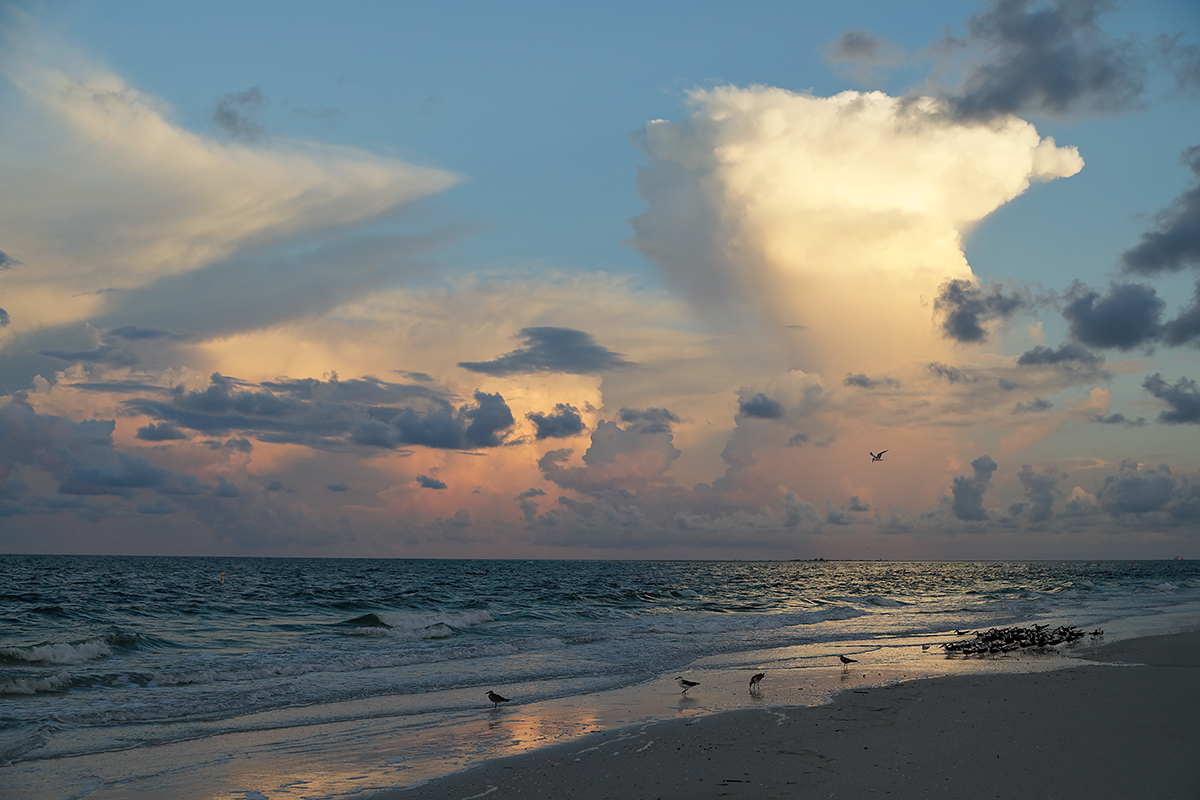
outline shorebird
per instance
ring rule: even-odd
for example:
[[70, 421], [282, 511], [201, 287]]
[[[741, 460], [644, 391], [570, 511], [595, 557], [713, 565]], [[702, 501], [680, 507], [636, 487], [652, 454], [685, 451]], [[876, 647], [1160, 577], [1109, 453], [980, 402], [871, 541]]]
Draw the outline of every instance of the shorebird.
[[755, 674], [750, 678], [749, 687], [750, 692], [753, 693], [760, 688], [760, 684], [765, 675], [764, 671], [759, 673]]
[[870, 454], [873, 462], [881, 461], [883, 456], [889, 450], [882, 450], [877, 454], [871, 451]]
[[683, 688], [681, 694], [685, 694], [691, 688], [699, 684], [697, 682], [688, 680], [682, 677], [677, 677], [675, 681]]
[[839, 654], [839, 658], [844, 667], [848, 668], [849, 664], [854, 663], [860, 663], [856, 660], [841, 654]]
[[509, 702], [510, 699], [502, 696], [490, 689], [487, 693], [487, 698], [494, 703], [494, 707], [498, 707], [499, 703], [504, 702]]

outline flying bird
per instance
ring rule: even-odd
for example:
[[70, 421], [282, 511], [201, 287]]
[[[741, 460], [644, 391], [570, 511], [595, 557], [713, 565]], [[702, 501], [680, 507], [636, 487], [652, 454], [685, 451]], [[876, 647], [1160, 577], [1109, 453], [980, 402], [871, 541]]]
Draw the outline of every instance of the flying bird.
[[675, 681], [683, 688], [681, 694], [685, 694], [691, 688], [699, 684], [697, 682], [688, 680], [682, 677], [677, 677]]
[[502, 696], [490, 689], [487, 693], [487, 698], [494, 703], [494, 707], [498, 707], [499, 703], [505, 702], [509, 702], [510, 699]]
[[755, 674], [750, 678], [749, 687], [751, 693], [753, 693], [760, 688], [760, 684], [765, 675], [764, 671], [759, 673]]
[[881, 461], [883, 456], [889, 450], [882, 450], [877, 454], [871, 451], [870, 454], [873, 462]]

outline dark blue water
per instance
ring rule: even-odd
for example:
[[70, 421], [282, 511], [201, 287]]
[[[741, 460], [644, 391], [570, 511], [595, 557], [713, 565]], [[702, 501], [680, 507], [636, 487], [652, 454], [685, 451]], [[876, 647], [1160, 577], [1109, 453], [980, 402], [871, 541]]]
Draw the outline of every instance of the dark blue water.
[[772, 650], [803, 645], [833, 653], [843, 641], [887, 643], [946, 631], [1038, 622], [1088, 627], [1134, 616], [1164, 613], [1200, 602], [1200, 562], [1022, 562], [1016, 563], [459, 561], [123, 557], [0, 556], [0, 765], [140, 747], [256, 729], [270, 712], [301, 708], [312, 724], [372, 716], [372, 699], [388, 698], [388, 712], [443, 719], [479, 702], [480, 692], [494, 686], [520, 686], [524, 702], [630, 685], [685, 668], [699, 658], [754, 652], [756, 665]]

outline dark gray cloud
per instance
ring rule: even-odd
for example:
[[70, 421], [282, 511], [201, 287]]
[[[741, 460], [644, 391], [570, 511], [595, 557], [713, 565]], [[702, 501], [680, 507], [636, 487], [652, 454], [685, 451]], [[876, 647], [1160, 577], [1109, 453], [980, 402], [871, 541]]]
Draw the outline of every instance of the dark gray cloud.
[[167, 339], [181, 340], [187, 337], [159, 328], [126, 325], [109, 330], [108, 334], [130, 341], [141, 341]]
[[972, 461], [974, 476], [959, 476], [954, 479], [952, 485], [952, 511], [958, 519], [966, 521], [982, 521], [988, 518], [983, 505], [983, 497], [990, 484], [992, 475], [999, 465], [986, 454]]
[[153, 423], [138, 429], [136, 437], [141, 440], [161, 442], [165, 441], [184, 440], [188, 438], [186, 434], [178, 428], [171, 424], [165, 422], [157, 425]]
[[850, 30], [845, 32], [831, 44], [829, 54], [832, 61], [859, 61], [876, 62], [881, 61], [890, 44], [885, 40], [867, 31], [859, 30]]
[[1011, 291], [1006, 295], [1002, 286], [990, 283], [985, 287], [965, 279], [956, 279], [944, 282], [934, 303], [935, 310], [943, 316], [942, 328], [944, 336], [959, 342], [970, 343], [984, 342], [988, 338], [984, 325], [990, 322], [1007, 319], [1031, 303], [1026, 293]]
[[944, 378], [951, 383], [973, 383], [977, 378], [970, 376], [958, 368], [939, 362], [932, 362], [927, 365], [927, 369], [933, 374]]
[[0, 251], [0, 270], [6, 270], [16, 265], [22, 263], [3, 251]]
[[265, 135], [265, 129], [259, 121], [259, 117], [266, 103], [266, 99], [261, 89], [255, 86], [242, 91], [223, 95], [216, 103], [211, 120], [223, 131], [232, 138], [249, 142], [257, 141]]
[[375, 420], [361, 424], [350, 436], [355, 443], [387, 447], [399, 445], [417, 445], [443, 449], [469, 449], [479, 447], [495, 447], [501, 445], [507, 432], [516, 422], [502, 395], [477, 391], [475, 395], [476, 405], [462, 407], [456, 410], [444, 400], [436, 401], [430, 410], [423, 412], [407, 407], [388, 423]]
[[1153, 396], [1169, 405], [1171, 409], [1160, 412], [1159, 420], [1169, 424], [1200, 423], [1200, 391], [1197, 390], [1196, 381], [1181, 376], [1173, 385], [1167, 383], [1158, 372], [1144, 379], [1142, 386]]
[[1013, 409], [1012, 414], [1039, 413], [1047, 411], [1053, 407], [1053, 403], [1043, 398], [1035, 398], [1028, 402], [1018, 402]]
[[567, 404], [556, 404], [554, 412], [550, 414], [535, 412], [527, 413], [527, 418], [535, 424], [535, 438], [539, 440], [550, 438], [564, 438], [577, 435], [585, 431], [586, 427], [579, 412], [574, 406]]
[[1198, 180], [1160, 213], [1157, 228], [1143, 234], [1138, 244], [1123, 254], [1123, 266], [1125, 271], [1145, 275], [1156, 275], [1166, 272], [1177, 272], [1186, 267], [1200, 267], [1200, 146], [1193, 146], [1183, 153], [1183, 159]]
[[0, 307], [0, 327], [7, 327], [10, 323], [10, 318], [8, 312], [4, 309]]
[[148, 490], [165, 495], [198, 494], [201, 487], [195, 476], [177, 474], [155, 465], [145, 458], [114, 450], [112, 436], [116, 422], [105, 420], [89, 420], [77, 423], [63, 417], [36, 413], [23, 393], [16, 393], [8, 404], [0, 408], [0, 473], [7, 473], [15, 466], [30, 466], [45, 471], [58, 481], [57, 491], [61, 494], [78, 496], [97, 495], [132, 496], [137, 490]]
[[1022, 354], [1018, 359], [1017, 364], [1024, 367], [1033, 367], [1048, 366], [1073, 370], [1079, 369], [1098, 370], [1104, 363], [1103, 357], [1092, 352], [1079, 343], [1066, 343], [1055, 349], [1042, 346], [1038, 346]]
[[432, 477], [424, 475], [418, 475], [415, 480], [422, 488], [438, 490], [443, 490], [447, 488], [447, 484], [442, 481]]
[[864, 388], [876, 388], [882, 386], [887, 386], [895, 388], [900, 386], [900, 382], [890, 377], [877, 378], [873, 378], [863, 373], [859, 373], [855, 374], [847, 373], [844, 378], [843, 385]]
[[326, 484], [327, 491], [338, 493], [342, 493], [350, 491], [350, 487], [348, 485], [339, 483]]
[[779, 419], [784, 415], [783, 405], [760, 392], [747, 399], [739, 399], [739, 413], [744, 416], [765, 419]]
[[1092, 417], [1091, 421], [1098, 424], [1117, 425], [1124, 425], [1128, 427], [1142, 427], [1145, 423], [1145, 418], [1139, 417], [1135, 420], [1131, 420], [1121, 413], [1114, 413], [1109, 415], [1097, 415]]
[[1107, 295], [1103, 296], [1076, 281], [1068, 292], [1069, 301], [1062, 314], [1069, 322], [1071, 337], [1090, 347], [1128, 349], [1153, 343], [1161, 334], [1160, 318], [1165, 305], [1152, 286], [1141, 284], [1114, 284], [1110, 286]]
[[475, 447], [497, 447], [502, 443], [505, 432], [515, 424], [515, 418], [500, 393], [491, 394], [475, 391], [476, 406], [465, 411], [465, 416], [468, 421], [464, 434], [469, 444]]
[[547, 372], [570, 374], [589, 374], [634, 366], [620, 355], [598, 344], [590, 334], [575, 329], [547, 326], [522, 328], [517, 334], [523, 339], [524, 347], [512, 351], [494, 360], [485, 362], [459, 362], [458, 366], [476, 372], [498, 376]]
[[1198, 281], [1195, 290], [1191, 307], [1183, 309], [1175, 318], [1164, 323], [1162, 327], [1162, 339], [1167, 345], [1177, 346], [1191, 342], [1200, 338], [1200, 281]]
[[1143, 468], [1130, 458], [1122, 462], [1117, 473], [1106, 477], [1104, 484], [1096, 494], [1097, 502], [1101, 508], [1113, 514], [1143, 514], [1164, 510], [1175, 498], [1178, 487], [1169, 467], [1162, 465], [1156, 468]]
[[1058, 495], [1058, 481], [1067, 476], [1050, 467], [1039, 472], [1029, 465], [1024, 465], [1018, 476], [1022, 484], [1031, 509], [1031, 522], [1042, 522], [1051, 518], [1053, 505]]
[[1117, 8], [1113, 0], [1051, 0], [1047, 3], [1030, 0], [993, 0], [986, 9], [967, 20], [967, 41], [944, 39], [941, 46], [948, 49], [970, 48], [984, 52], [987, 61], [967, 69], [958, 92], [949, 98], [959, 117], [987, 118], [997, 114], [1027, 114], [1031, 112], [1062, 114], [1078, 111], [1114, 111], [1133, 107], [1142, 99], [1147, 71], [1144, 49], [1132, 40], [1121, 40], [1107, 34], [1099, 25], [1100, 16]]
[[[145, 396], [145, 388], [135, 385], [121, 389], [143, 395], [123, 402], [126, 413], [148, 415], [174, 427], [191, 430], [212, 436], [251, 435], [261, 441], [327, 448], [351, 445], [390, 448], [409, 444], [452, 449], [496, 446], [515, 421], [501, 396], [475, 393], [476, 404], [454, 408], [450, 402], [426, 387], [390, 383], [369, 377], [348, 380], [280, 379], [257, 385], [214, 373], [207, 388], [196, 390], [150, 388], [159, 397]], [[407, 404], [416, 399], [424, 402], [420, 409]]]
[[619, 414], [621, 421], [630, 424], [630, 430], [640, 434], [671, 433], [672, 425], [680, 422], [680, 418], [671, 411], [661, 408], [637, 409], [621, 408]]
[[119, 366], [132, 366], [137, 364], [139, 360], [136, 354], [128, 350], [110, 345], [101, 345], [92, 349], [84, 350], [48, 349], [39, 350], [37, 354], [73, 363], [101, 363]]
[[1160, 34], [1154, 38], [1154, 47], [1159, 56], [1165, 60], [1176, 81], [1176, 89], [1183, 94], [1200, 88], [1200, 47], [1184, 42], [1182, 34]]

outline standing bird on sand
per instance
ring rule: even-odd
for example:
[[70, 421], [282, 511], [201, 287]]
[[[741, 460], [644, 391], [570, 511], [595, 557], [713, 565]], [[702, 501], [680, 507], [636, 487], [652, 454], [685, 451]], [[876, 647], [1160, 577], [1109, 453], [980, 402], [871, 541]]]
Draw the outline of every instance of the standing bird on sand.
[[764, 671], [759, 673], [755, 674], [750, 678], [749, 686], [749, 690], [752, 694], [759, 690], [761, 682], [765, 675]]
[[502, 696], [490, 689], [487, 693], [487, 698], [494, 703], [494, 708], [498, 708], [499, 703], [505, 702], [509, 702], [510, 699]]
[[854, 663], [860, 663], [856, 660], [848, 657], [844, 655], [839, 654], [839, 658], [844, 667], [848, 668], [849, 664]]
[[869, 453], [871, 457], [873, 462], [881, 461], [883, 456], [889, 450], [881, 450], [878, 454], [871, 452]]
[[675, 681], [683, 688], [681, 694], [686, 694], [689, 689], [699, 684], [697, 682], [688, 680], [682, 677], [677, 677]]

